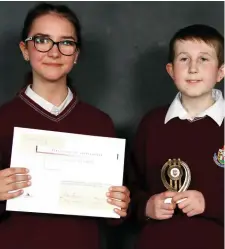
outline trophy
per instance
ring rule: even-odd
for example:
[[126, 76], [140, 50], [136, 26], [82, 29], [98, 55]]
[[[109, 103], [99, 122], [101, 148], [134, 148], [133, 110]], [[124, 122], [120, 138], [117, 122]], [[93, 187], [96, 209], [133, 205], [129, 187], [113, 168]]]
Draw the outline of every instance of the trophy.
[[[166, 188], [170, 191], [182, 192], [187, 190], [190, 184], [191, 180], [191, 175], [190, 170], [187, 164], [179, 159], [169, 159], [163, 166], [161, 170], [161, 178], [163, 183]], [[172, 199], [173, 198], [168, 198], [163, 202], [167, 203], [171, 203]], [[176, 203], [179, 203], [184, 200], [187, 198], [185, 198], [180, 200]]]

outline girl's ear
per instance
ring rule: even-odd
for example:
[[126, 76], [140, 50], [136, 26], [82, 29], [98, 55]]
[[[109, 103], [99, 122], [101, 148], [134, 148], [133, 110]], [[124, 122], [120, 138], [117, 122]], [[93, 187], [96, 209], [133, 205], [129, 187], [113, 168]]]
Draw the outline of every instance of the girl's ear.
[[80, 50], [78, 49], [75, 54], [74, 63], [75, 64], [76, 64], [79, 56]]
[[29, 57], [28, 50], [26, 45], [22, 40], [19, 44], [19, 46], [24, 58], [24, 60], [29, 61]]

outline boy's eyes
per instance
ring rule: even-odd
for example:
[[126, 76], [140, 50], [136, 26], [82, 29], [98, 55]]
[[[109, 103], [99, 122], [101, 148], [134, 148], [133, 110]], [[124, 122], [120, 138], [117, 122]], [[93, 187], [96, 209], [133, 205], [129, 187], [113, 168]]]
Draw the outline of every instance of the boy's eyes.
[[179, 59], [181, 60], [179, 61], [185, 61], [189, 58], [183, 57]]
[[[205, 57], [200, 57], [200, 60], [204, 62], [204, 61], [208, 61], [209, 59]], [[184, 57], [180, 58], [180, 61], [184, 61], [183, 62], [188, 60], [188, 58], [187, 57]]]
[[199, 58], [203, 61], [208, 61], [208, 58], [203, 57]]

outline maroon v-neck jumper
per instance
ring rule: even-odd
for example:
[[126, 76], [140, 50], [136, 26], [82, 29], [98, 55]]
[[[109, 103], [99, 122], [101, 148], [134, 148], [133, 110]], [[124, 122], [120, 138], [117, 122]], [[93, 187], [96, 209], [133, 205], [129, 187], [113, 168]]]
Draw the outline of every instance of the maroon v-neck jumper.
[[[136, 249], [223, 249], [224, 231], [224, 168], [217, 165], [213, 158], [224, 145], [224, 123], [220, 126], [212, 119], [208, 116], [196, 121], [192, 122], [175, 118], [171, 120], [165, 125], [164, 122], [168, 107], [162, 107], [148, 113], [143, 119], [138, 129], [134, 144], [131, 160], [130, 170], [130, 187], [132, 195], [132, 199], [131, 210], [138, 220], [143, 224], [143, 228], [138, 237]], [[171, 219], [161, 221], [152, 219], [146, 220], [145, 211], [147, 201], [152, 195], [160, 193], [166, 190], [161, 180], [161, 168], [168, 159], [179, 159], [187, 163], [190, 169], [192, 179], [189, 189], [200, 191], [205, 196], [206, 208], [203, 214], [191, 217], [188, 217], [179, 210], [177, 210]]]
[[[1, 217], [0, 228], [0, 248], [5, 249], [95, 249], [99, 249], [99, 235], [98, 231], [97, 218], [61, 215], [54, 215], [18, 212], [5, 212], [5, 202], [0, 202], [0, 213]], [[110, 117], [101, 111], [89, 105], [77, 100], [76, 96], [60, 115], [55, 116], [46, 111], [25, 95], [25, 88], [12, 101], [4, 105], [0, 109], [0, 148], [2, 163], [0, 168], [6, 168], [10, 166], [10, 162], [13, 134], [14, 127], [20, 127], [55, 131], [80, 134], [101, 136], [110, 137], [115, 137], [115, 133], [114, 126]]]

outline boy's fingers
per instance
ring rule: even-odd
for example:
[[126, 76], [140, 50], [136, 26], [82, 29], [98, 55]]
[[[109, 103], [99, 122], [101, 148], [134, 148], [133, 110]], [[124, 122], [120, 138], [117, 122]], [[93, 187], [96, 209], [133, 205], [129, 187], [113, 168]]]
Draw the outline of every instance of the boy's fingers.
[[194, 209], [190, 206], [192, 205], [187, 205], [186, 207], [182, 209], [183, 213], [188, 213], [192, 211]]
[[163, 199], [163, 200], [167, 198], [173, 198], [177, 193], [178, 192], [169, 191], [165, 191], [167, 192], [163, 192], [161, 195], [161, 199]]
[[173, 202], [177, 203], [179, 200], [184, 199], [189, 197], [189, 192], [185, 191], [184, 192], [180, 192], [175, 195], [172, 199]]
[[175, 207], [174, 204], [172, 204], [162, 203], [161, 205], [161, 209], [170, 210], [174, 210]]
[[[189, 199], [185, 199], [187, 200], [183, 200], [182, 202], [178, 203], [178, 207], [181, 209], [182, 209], [189, 205], [190, 203], [189, 204]], [[181, 200], [182, 200], [182, 199], [181, 198]], [[179, 202], [179, 201], [178, 200], [178, 202]]]
[[162, 215], [173, 215], [174, 214], [174, 210], [163, 210], [162, 213]]
[[191, 217], [197, 214], [195, 210], [192, 209], [191, 211], [186, 214], [188, 215], [186, 216]]

